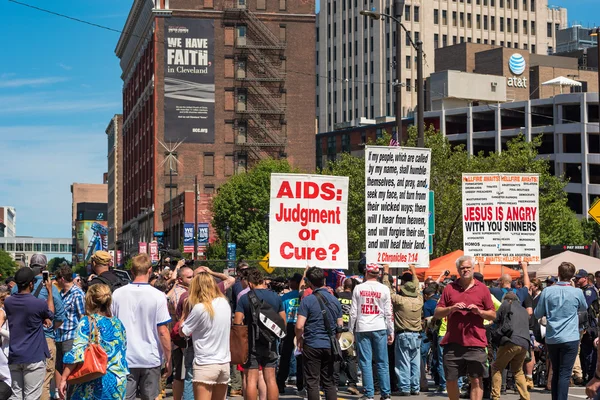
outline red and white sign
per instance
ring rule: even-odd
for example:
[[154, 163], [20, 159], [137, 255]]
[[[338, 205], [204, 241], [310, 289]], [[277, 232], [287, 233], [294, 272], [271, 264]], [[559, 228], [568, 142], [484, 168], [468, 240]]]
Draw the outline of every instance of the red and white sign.
[[535, 174], [518, 174], [493, 173], [489, 174], [462, 174], [463, 236], [463, 247], [465, 255], [473, 256], [477, 262], [482, 261], [493, 264], [517, 264], [521, 261], [526, 261], [532, 264], [540, 264], [539, 213], [539, 176]]
[[270, 208], [269, 221], [269, 241], [270, 265], [276, 267], [304, 268], [308, 265], [329, 269], [348, 269], [347, 220], [348, 188], [349, 177], [296, 174], [271, 174]]
[[141, 254], [148, 253], [147, 243], [145, 242], [139, 242], [138, 245], [138, 253]]
[[159, 257], [158, 244], [156, 241], [153, 241], [149, 243], [149, 247], [150, 253], [151, 262], [154, 263], [159, 261]]

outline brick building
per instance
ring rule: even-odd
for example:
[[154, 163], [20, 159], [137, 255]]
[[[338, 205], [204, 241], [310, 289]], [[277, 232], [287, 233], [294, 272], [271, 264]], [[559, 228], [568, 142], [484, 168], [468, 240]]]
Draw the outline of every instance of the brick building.
[[[164, 232], [166, 245], [175, 245], [179, 231], [164, 226], [164, 204], [186, 190], [193, 190], [194, 177], [197, 173], [201, 195], [210, 195], [231, 176], [265, 157], [286, 158], [302, 171], [314, 171], [315, 89], [309, 77], [315, 63], [315, 17], [314, 2], [285, 0], [258, 0], [249, 4], [243, 0], [206, 0], [199, 2], [188, 0], [135, 0], [116, 48], [122, 71], [123, 87], [123, 215], [122, 246], [126, 256], [135, 253], [139, 241], [149, 241], [148, 233]], [[189, 79], [177, 76], [188, 73]], [[198, 126], [187, 130], [194, 122]]]
[[116, 249], [122, 227], [122, 207], [123, 185], [123, 136], [121, 133], [123, 122], [123, 115], [117, 114], [111, 120], [105, 131], [107, 135], [108, 143], [108, 170], [107, 174], [108, 196], [108, 247], [111, 251]]

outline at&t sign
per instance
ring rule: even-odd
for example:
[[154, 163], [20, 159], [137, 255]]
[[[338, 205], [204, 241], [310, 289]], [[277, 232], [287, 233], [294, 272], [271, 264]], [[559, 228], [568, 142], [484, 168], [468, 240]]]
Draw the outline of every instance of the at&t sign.
[[515, 53], [510, 57], [509, 62], [509, 68], [512, 74], [516, 75], [518, 76], [508, 77], [507, 80], [507, 85], [510, 87], [527, 88], [527, 78], [517, 77], [524, 73], [526, 69], [526, 62], [524, 58], [521, 54]]

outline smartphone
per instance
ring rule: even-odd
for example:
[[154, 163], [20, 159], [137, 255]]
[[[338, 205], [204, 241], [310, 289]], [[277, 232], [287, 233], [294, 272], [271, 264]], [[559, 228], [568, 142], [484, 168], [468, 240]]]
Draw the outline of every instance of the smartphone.
[[43, 282], [47, 282], [49, 279], [49, 271], [44, 271], [42, 272], [43, 278]]

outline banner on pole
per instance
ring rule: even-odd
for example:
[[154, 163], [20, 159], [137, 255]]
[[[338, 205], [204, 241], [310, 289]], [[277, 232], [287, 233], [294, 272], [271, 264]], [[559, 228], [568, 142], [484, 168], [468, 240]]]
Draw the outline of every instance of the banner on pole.
[[418, 267], [427, 267], [429, 263], [430, 245], [429, 236], [429, 223], [430, 169], [431, 149], [375, 146], [367, 146], [365, 158], [365, 172], [366, 240], [367, 244], [366, 255], [366, 263], [384, 263], [394, 267], [402, 267], [413, 263]]
[[270, 266], [278, 267], [304, 268], [308, 265], [327, 269], [348, 269], [347, 220], [348, 188], [349, 177], [297, 174], [271, 174], [270, 208], [269, 219], [269, 240]]
[[539, 215], [539, 174], [515, 174], [493, 173], [491, 174], [462, 174], [463, 236], [464, 254], [473, 256], [477, 262], [482, 261], [493, 264], [517, 264], [523, 260], [531, 264], [540, 264]]
[[151, 261], [153, 263], [157, 263], [159, 260], [159, 256], [158, 243], [157, 241], [153, 241], [149, 243], [149, 249]]
[[148, 251], [147, 244], [146, 242], [139, 242], [138, 245], [138, 253], [141, 254], [147, 254]]

